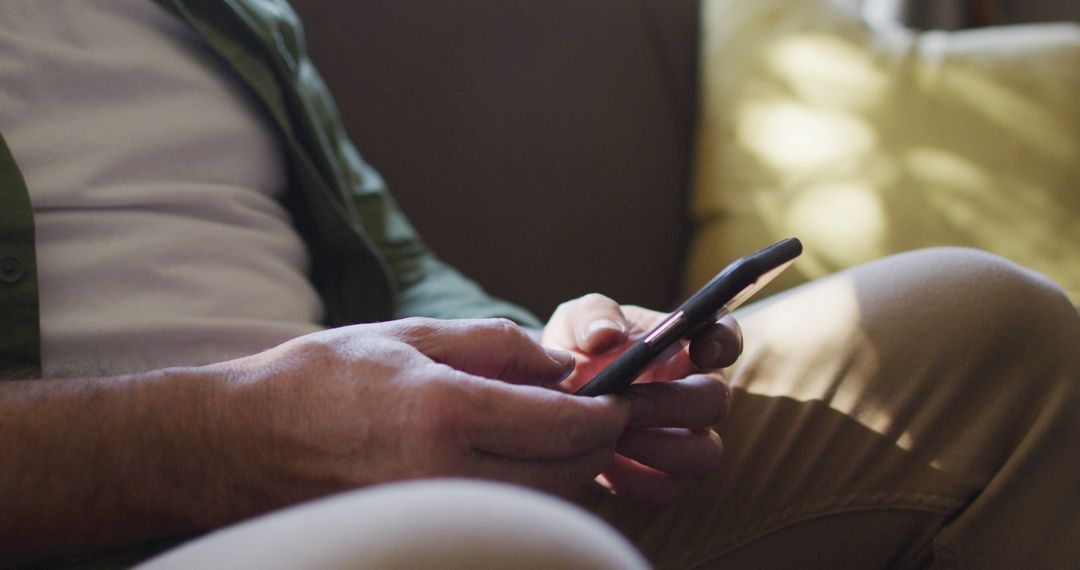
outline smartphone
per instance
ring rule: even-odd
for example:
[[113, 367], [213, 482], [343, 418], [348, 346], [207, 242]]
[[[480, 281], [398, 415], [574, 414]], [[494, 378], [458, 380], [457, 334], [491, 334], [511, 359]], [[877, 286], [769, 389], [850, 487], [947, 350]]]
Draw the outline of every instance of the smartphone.
[[668, 358], [683, 347], [685, 342], [702, 328], [714, 324], [725, 312], [736, 309], [791, 265], [802, 252], [802, 244], [797, 238], [788, 238], [750, 255], [739, 259], [729, 265], [631, 347], [577, 391], [575, 395], [592, 396], [620, 392], [628, 387], [652, 364]]

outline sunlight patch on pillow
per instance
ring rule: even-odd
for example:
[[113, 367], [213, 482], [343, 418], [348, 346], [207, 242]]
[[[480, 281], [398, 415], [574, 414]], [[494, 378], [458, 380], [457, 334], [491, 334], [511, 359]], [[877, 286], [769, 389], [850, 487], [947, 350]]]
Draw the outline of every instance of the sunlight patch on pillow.
[[1044, 273], [1061, 283], [1076, 302], [1080, 301], [1080, 109], [1080, 26], [1062, 23], [1001, 27], [967, 31], [918, 33], [897, 28], [877, 29], [864, 22], [857, 13], [830, 0], [704, 0], [700, 111], [693, 199], [696, 228], [685, 287], [692, 291], [728, 261], [790, 234], [804, 239], [805, 257], [781, 279], [780, 286], [790, 286], [895, 252], [937, 245], [961, 245], [989, 250]]

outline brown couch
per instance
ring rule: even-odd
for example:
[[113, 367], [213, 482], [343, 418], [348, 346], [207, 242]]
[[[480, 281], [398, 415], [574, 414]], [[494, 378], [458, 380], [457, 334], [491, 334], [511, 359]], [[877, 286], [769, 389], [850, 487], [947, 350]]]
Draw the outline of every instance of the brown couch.
[[[310, 51], [336, 95], [351, 134], [364, 156], [382, 173], [408, 215], [435, 250], [495, 294], [519, 302], [545, 318], [559, 301], [597, 290], [624, 301], [664, 309], [678, 300], [690, 230], [688, 202], [695, 120], [699, 29], [698, 0], [328, 0], [293, 0], [307, 26]], [[1074, 0], [1039, 0], [1040, 13], [998, 9], [995, 23], [1077, 17]]]
[[307, 25], [309, 50], [336, 96], [352, 136], [366, 159], [380, 170], [402, 206], [434, 250], [495, 294], [516, 301], [545, 318], [558, 302], [591, 291], [601, 291], [627, 302], [662, 308], [676, 301], [688, 232], [687, 193], [694, 108], [697, 34], [696, 0], [458, 0], [298, 0], [294, 3]]

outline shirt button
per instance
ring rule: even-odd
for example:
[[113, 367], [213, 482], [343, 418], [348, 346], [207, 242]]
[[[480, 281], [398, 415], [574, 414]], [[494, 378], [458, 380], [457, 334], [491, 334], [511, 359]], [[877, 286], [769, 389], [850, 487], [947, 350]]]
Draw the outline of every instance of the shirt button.
[[0, 259], [0, 282], [11, 284], [19, 282], [25, 276], [25, 270], [22, 263], [16, 257], [4, 257]]

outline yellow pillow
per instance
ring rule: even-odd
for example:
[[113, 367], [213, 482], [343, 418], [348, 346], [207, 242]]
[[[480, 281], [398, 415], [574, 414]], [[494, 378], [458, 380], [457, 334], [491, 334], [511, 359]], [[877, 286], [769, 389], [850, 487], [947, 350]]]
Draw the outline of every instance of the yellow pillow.
[[933, 245], [965, 245], [989, 250], [1049, 275], [1064, 286], [1075, 303], [1080, 302], [1080, 26], [1062, 23], [1003, 27], [967, 31], [915, 33], [899, 29], [874, 29], [852, 12], [829, 0], [704, 0], [701, 103], [693, 202], [696, 224], [686, 285], [692, 291], [728, 261], [790, 234], [803, 239], [807, 253], [780, 283], [789, 286], [895, 252]]

